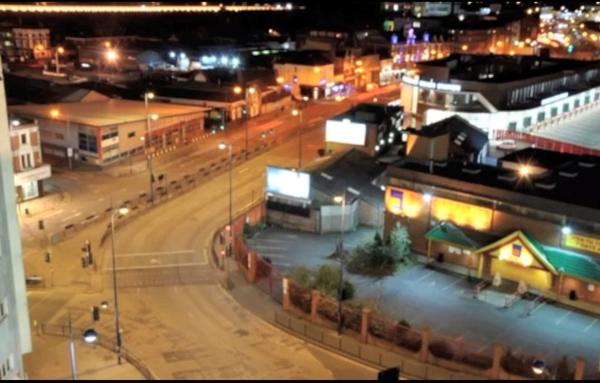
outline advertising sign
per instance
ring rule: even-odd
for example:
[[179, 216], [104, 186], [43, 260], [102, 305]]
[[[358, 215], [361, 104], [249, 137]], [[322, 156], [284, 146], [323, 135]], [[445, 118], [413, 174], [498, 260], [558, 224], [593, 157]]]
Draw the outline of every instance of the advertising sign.
[[330, 142], [354, 145], [364, 146], [366, 142], [366, 131], [367, 129], [366, 124], [360, 123], [354, 123], [347, 119], [341, 121], [333, 120], [328, 120], [326, 123], [326, 142]]
[[310, 191], [310, 174], [282, 168], [267, 166], [267, 179], [266, 192], [282, 196], [308, 200]]

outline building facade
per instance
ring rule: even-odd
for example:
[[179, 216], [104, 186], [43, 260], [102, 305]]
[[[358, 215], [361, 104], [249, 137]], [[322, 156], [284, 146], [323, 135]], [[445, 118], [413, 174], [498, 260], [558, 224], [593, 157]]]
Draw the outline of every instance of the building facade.
[[433, 161], [426, 163], [407, 160], [397, 166], [388, 167], [388, 185], [385, 198], [387, 233], [399, 221], [408, 227], [414, 250], [427, 255], [432, 262], [447, 262], [461, 266], [466, 274], [510, 286], [520, 284], [532, 291], [566, 303], [600, 304], [600, 208], [591, 186], [600, 168], [600, 158], [577, 156], [537, 172], [528, 173], [525, 162], [517, 167], [495, 167], [477, 164], [466, 164], [461, 161]]
[[4, 85], [0, 86], [0, 138], [0, 206], [0, 270], [0, 380], [25, 379], [22, 355], [31, 351], [31, 337], [25, 285], [25, 276], [21, 248], [21, 242], [16, 209], [17, 202], [16, 198], [11, 150], [9, 137], [8, 116], [6, 108]]
[[18, 201], [24, 201], [38, 197], [43, 194], [43, 180], [51, 177], [51, 170], [50, 165], [43, 163], [39, 128], [35, 122], [20, 119], [12, 118], [10, 122], [10, 140], [13, 157], [14, 179]]
[[34, 59], [45, 59], [51, 57], [53, 52], [50, 47], [50, 30], [46, 28], [22, 28], [13, 28], [15, 44], [18, 50], [29, 56], [31, 55]]
[[147, 144], [150, 153], [186, 144], [194, 138], [204, 134], [204, 116], [208, 108], [153, 102], [146, 109], [143, 101], [115, 100], [78, 103], [68, 103], [41, 105], [19, 105], [11, 107], [11, 113], [38, 121], [44, 155], [51, 155], [101, 166], [110, 164], [133, 155], [144, 153]]

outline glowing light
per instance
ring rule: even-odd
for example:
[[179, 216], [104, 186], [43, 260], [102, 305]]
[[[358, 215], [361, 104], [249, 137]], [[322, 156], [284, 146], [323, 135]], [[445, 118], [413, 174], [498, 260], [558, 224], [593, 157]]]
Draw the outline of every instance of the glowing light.
[[316, 73], [320, 73], [321, 70], [320, 67], [316, 67], [312, 70]]
[[239, 86], [235, 86], [233, 89], [233, 92], [236, 94], [241, 94], [242, 90], [243, 89]]
[[60, 54], [63, 54], [65, 50], [64, 49], [62, 46], [60, 46], [57, 48], [57, 52]]
[[298, 116], [300, 114], [298, 110], [297, 109], [293, 109], [292, 111], [292, 115], [294, 116]]
[[521, 165], [518, 170], [519, 175], [522, 177], [527, 177], [529, 176], [531, 172], [531, 168], [527, 165]]
[[463, 44], [461, 48], [462, 50], [463, 51], [467, 51], [468, 47], [469, 46], [465, 44], [464, 45]]
[[248, 91], [250, 94], [254, 94], [256, 91], [256, 89], [254, 87], [250, 87], [249, 89], [248, 87]]
[[283, 84], [284, 82], [284, 78], [282, 76], [278, 76], [276, 80], [278, 84]]
[[568, 226], [563, 226], [561, 229], [562, 234], [566, 235], [570, 235], [572, 233], [572, 229]]
[[117, 52], [115, 50], [111, 49], [107, 51], [105, 55], [106, 59], [111, 62], [115, 62], [119, 57]]
[[423, 199], [424, 201], [429, 203], [431, 201], [432, 197], [433, 196], [429, 193], [425, 193], [424, 195], [423, 193]]
[[151, 120], [155, 121], [159, 119], [159, 115], [157, 114], [151, 114], [151, 117], [150, 115]]
[[60, 116], [60, 111], [57, 109], [53, 109], [50, 111], [50, 115], [52, 118], [56, 118]]

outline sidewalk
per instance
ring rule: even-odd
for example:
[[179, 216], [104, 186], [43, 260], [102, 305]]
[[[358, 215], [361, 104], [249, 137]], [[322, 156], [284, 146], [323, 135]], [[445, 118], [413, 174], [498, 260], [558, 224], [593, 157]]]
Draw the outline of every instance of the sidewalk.
[[[69, 352], [69, 342], [67, 338], [56, 336], [34, 334], [32, 338], [34, 350], [44, 349], [44, 353], [36, 352], [25, 354], [24, 359], [28, 378], [32, 380], [70, 380], [71, 376]], [[75, 343], [77, 370], [77, 378], [84, 380], [145, 380], [136, 368], [124, 361], [121, 365], [117, 365], [117, 360], [114, 353], [99, 346], [87, 345], [77, 339]]]

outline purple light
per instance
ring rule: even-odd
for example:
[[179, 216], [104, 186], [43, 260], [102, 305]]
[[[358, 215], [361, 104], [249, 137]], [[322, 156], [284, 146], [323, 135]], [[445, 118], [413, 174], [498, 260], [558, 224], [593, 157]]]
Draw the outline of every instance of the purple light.
[[428, 32], [425, 32], [423, 36], [423, 40], [426, 42], [429, 42], [430, 40], [430, 36]]
[[395, 45], [396, 44], [398, 44], [398, 35], [396, 34], [392, 34], [391, 37], [391, 43]]

